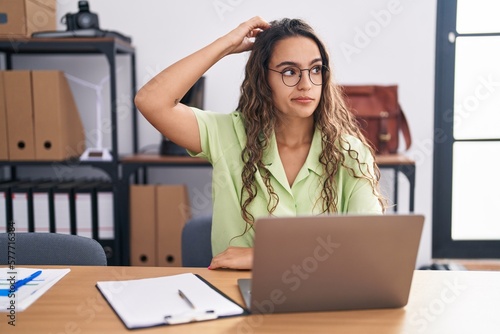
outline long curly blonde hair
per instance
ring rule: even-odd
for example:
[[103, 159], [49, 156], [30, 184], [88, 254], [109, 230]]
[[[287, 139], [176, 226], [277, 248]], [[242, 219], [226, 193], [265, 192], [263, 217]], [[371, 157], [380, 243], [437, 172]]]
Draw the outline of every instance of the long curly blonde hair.
[[[242, 115], [246, 131], [247, 141], [241, 156], [244, 165], [241, 176], [243, 184], [240, 202], [242, 217], [247, 223], [247, 228], [253, 226], [254, 218], [247, 208], [257, 195], [257, 187], [255, 183], [256, 172], [260, 173], [266, 186], [269, 199], [268, 204], [268, 210], [271, 215], [280, 201], [271, 184], [270, 173], [264, 166], [262, 159], [264, 150], [268, 145], [278, 120], [280, 112], [274, 107], [271, 89], [267, 78], [268, 68], [275, 44], [279, 41], [290, 37], [301, 36], [312, 40], [318, 45], [324, 67], [321, 99], [314, 113], [315, 126], [322, 132], [322, 152], [318, 158], [323, 167], [324, 173], [324, 180], [321, 195], [323, 213], [334, 213], [338, 211], [338, 197], [335, 177], [341, 166], [349, 169], [354, 177], [367, 179], [371, 184], [374, 195], [377, 197], [384, 212], [386, 208], [386, 201], [379, 191], [380, 170], [375, 163], [372, 167], [375, 175], [363, 171], [371, 169], [358, 159], [359, 153], [351, 148], [350, 143], [344, 138], [347, 134], [358, 138], [374, 153], [361, 133], [355, 118], [347, 108], [344, 102], [344, 95], [340, 87], [333, 83], [330, 68], [329, 56], [324, 45], [316, 35], [311, 27], [301, 19], [283, 19], [279, 21], [272, 21], [269, 28], [260, 33], [256, 39], [245, 69], [245, 77], [242, 84], [238, 108]], [[361, 175], [345, 164], [345, 152], [357, 162]]]

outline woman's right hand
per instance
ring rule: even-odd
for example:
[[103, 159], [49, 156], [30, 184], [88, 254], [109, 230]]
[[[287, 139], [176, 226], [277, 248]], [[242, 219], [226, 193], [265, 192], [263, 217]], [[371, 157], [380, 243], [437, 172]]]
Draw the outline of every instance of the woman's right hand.
[[240, 53], [242, 52], [251, 50], [254, 42], [254, 38], [264, 30], [270, 27], [269, 23], [260, 17], [256, 16], [242, 23], [236, 28], [221, 38], [227, 39], [230, 43], [230, 47], [228, 50], [228, 54]]

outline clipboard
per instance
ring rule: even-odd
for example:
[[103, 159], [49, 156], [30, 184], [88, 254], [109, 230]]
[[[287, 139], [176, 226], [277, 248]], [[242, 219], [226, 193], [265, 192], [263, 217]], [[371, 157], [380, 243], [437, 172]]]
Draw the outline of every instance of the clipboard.
[[145, 328], [166, 325], [172, 325], [211, 320], [249, 314], [248, 310], [238, 304], [199, 275], [190, 273], [176, 275], [132, 280], [97, 282], [96, 286], [111, 307], [127, 328], [132, 329]]

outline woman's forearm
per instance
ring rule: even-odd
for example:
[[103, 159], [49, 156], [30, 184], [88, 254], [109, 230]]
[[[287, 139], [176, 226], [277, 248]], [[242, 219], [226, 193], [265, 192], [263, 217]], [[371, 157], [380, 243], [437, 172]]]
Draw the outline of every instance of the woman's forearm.
[[138, 107], [143, 114], [154, 112], [158, 109], [169, 109], [175, 107], [180, 100], [187, 92], [206, 71], [226, 55], [230, 49], [230, 45], [227, 38], [222, 37], [207, 46], [169, 66], [142, 87], [136, 96], [136, 103]]

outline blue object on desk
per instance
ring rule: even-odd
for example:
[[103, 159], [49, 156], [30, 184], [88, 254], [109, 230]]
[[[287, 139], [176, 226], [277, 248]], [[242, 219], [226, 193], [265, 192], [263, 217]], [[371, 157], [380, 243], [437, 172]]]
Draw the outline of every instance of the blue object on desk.
[[31, 275], [25, 278], [15, 282], [14, 286], [14, 290], [11, 290], [10, 285], [8, 289], [0, 289], [0, 296], [7, 296], [11, 293], [17, 291], [21, 286], [25, 285], [33, 280], [40, 275], [41, 275], [42, 271], [38, 270]]

